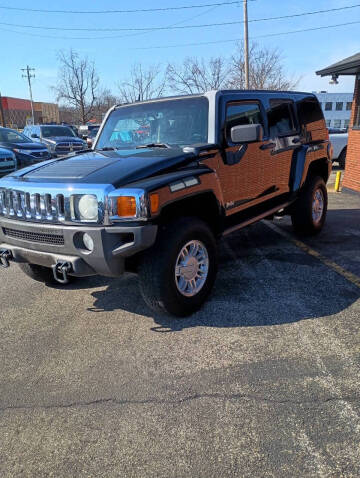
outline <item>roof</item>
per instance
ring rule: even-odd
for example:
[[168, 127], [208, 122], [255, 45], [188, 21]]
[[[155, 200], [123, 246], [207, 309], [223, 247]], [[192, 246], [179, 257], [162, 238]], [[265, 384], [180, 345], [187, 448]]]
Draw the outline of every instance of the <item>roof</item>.
[[316, 74], [321, 76], [338, 75], [355, 75], [360, 73], [360, 52], [331, 65], [323, 69], [316, 72]]

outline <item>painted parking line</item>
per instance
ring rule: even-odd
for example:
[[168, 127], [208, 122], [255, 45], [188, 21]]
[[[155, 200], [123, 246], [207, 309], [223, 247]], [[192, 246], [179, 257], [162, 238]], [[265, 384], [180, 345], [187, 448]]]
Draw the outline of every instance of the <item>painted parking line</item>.
[[360, 277], [345, 269], [330, 259], [324, 256], [315, 250], [308, 246], [303, 242], [295, 238], [289, 233], [285, 231], [276, 225], [268, 221], [262, 221], [265, 225], [275, 232], [279, 234], [295, 245], [304, 252], [313, 257], [314, 257], [343, 277], [350, 282], [359, 288], [360, 288]]

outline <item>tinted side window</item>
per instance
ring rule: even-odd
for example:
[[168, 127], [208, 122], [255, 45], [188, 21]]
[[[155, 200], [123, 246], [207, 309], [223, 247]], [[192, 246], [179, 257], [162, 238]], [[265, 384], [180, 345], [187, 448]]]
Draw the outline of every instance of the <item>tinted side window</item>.
[[259, 105], [255, 103], [236, 103], [227, 105], [226, 116], [226, 121], [228, 125], [233, 126], [238, 125], [259, 124], [263, 125], [263, 121]]
[[309, 124], [324, 120], [323, 112], [318, 102], [315, 98], [306, 98], [297, 103], [298, 116], [300, 123], [305, 126]]
[[230, 129], [234, 126], [243, 125], [256, 124], [260, 124], [264, 127], [263, 119], [259, 104], [254, 102], [252, 103], [243, 103], [228, 103], [226, 110], [226, 137], [229, 137], [230, 133]]
[[296, 131], [295, 123], [292, 111], [292, 103], [288, 101], [289, 102], [270, 101], [271, 108], [268, 112], [268, 121], [269, 131], [270, 137], [274, 138], [274, 137], [290, 135]]

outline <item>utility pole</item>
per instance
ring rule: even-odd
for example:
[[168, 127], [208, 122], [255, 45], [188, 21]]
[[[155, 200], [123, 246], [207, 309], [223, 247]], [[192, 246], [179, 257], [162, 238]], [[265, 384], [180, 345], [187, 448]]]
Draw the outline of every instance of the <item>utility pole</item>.
[[249, 49], [248, 28], [248, 15], [247, 4], [247, 0], [243, 0], [244, 18], [244, 43], [245, 65], [245, 89], [249, 89]]
[[4, 113], [2, 101], [2, 96], [0, 91], [0, 111], [2, 122], [2, 126], [5, 127], [6, 127], [6, 125]]
[[34, 68], [30, 68], [27, 64], [27, 68], [20, 70], [27, 73], [22, 75], [23, 78], [27, 78], [29, 87], [30, 99], [31, 103], [32, 119], [32, 124], [36, 123], [35, 122], [34, 119], [34, 115], [33, 100], [31, 82], [31, 78], [35, 78], [35, 74], [30, 73], [36, 70]]

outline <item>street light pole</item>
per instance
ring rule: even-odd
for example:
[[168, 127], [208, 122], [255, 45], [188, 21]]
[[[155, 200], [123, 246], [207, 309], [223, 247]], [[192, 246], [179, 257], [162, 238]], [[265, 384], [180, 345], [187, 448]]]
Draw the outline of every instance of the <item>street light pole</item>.
[[245, 89], [249, 89], [249, 50], [248, 29], [248, 15], [247, 4], [247, 0], [243, 0], [244, 18], [244, 43], [245, 65]]
[[22, 75], [23, 78], [27, 78], [29, 87], [30, 99], [31, 103], [32, 119], [32, 124], [34, 124], [35, 123], [34, 118], [33, 98], [32, 92], [31, 79], [31, 78], [35, 78], [35, 74], [32, 74], [31, 72], [36, 70], [34, 68], [30, 68], [27, 64], [27, 68], [20, 70], [27, 73]]

